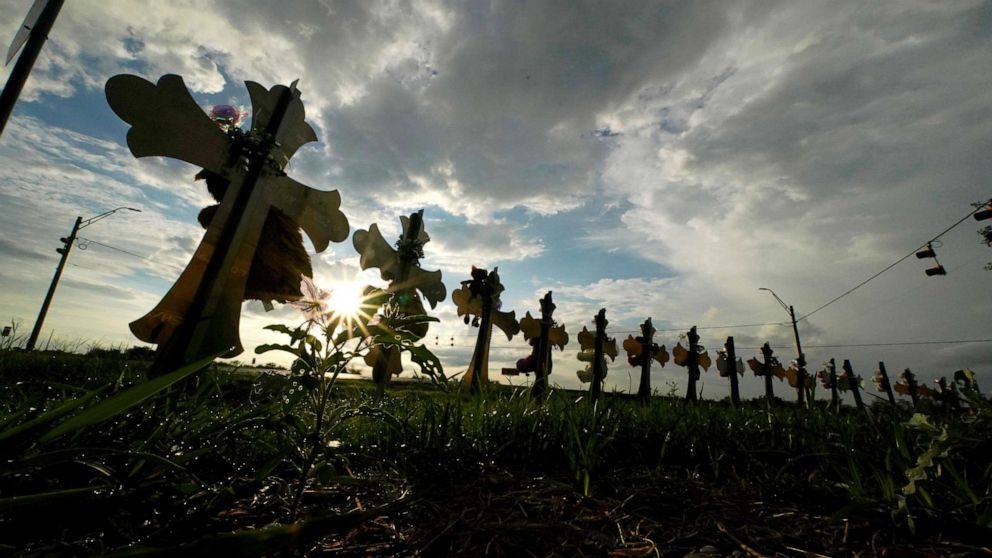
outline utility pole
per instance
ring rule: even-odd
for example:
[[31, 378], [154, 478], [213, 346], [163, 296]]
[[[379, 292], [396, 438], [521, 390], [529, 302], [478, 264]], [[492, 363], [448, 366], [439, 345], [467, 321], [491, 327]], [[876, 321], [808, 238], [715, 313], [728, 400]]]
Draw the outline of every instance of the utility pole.
[[70, 251], [72, 246], [75, 241], [78, 231], [81, 227], [82, 217], [77, 217], [69, 236], [59, 239], [63, 242], [64, 246], [57, 249], [61, 256], [53, 278], [25, 348], [29, 351], [34, 349], [39, 334], [62, 273]]
[[42, 306], [26, 345], [25, 349], [30, 351], [34, 349], [50, 305], [72, 246], [76, 239], [79, 230], [104, 218], [122, 209], [127, 209], [131, 211], [140, 212], [141, 210], [128, 207], [119, 207], [86, 220], [81, 217], [77, 217], [69, 236], [60, 238], [64, 246], [56, 249], [61, 257]]
[[804, 405], [806, 398], [806, 378], [807, 374], [805, 356], [802, 350], [800, 340], [795, 312], [792, 305], [788, 305], [771, 289], [762, 287], [757, 290], [768, 291], [785, 310], [789, 313], [797, 351], [797, 401], [800, 406]]
[[806, 398], [806, 380], [807, 374], [805, 356], [802, 350], [795, 313], [793, 306], [790, 304], [788, 308], [791, 320], [797, 351], [797, 399], [800, 407], [804, 406]]
[[64, 0], [36, 0], [24, 21], [9, 49], [6, 61], [9, 62], [20, 46], [24, 43], [24, 48], [9, 76], [0, 97], [0, 137], [3, 131], [34, 64], [62, 7]]

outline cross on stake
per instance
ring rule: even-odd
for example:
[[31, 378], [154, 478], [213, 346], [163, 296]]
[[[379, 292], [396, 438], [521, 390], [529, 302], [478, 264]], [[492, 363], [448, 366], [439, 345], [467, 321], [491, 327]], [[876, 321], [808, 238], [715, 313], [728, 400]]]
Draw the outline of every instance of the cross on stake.
[[585, 361], [590, 361], [591, 372], [590, 400], [594, 403], [598, 400], [602, 390], [602, 385], [607, 373], [607, 367], [605, 356], [610, 356], [612, 362], [618, 354], [615, 338], [607, 338], [605, 329], [609, 322], [605, 317], [605, 308], [599, 310], [594, 319], [596, 330], [594, 335], [585, 328], [577, 336], [581, 348], [578, 359]]
[[739, 380], [737, 375], [743, 375], [744, 371], [744, 365], [741, 359], [736, 356], [734, 337], [729, 335], [724, 346], [725, 350], [719, 352], [717, 360], [717, 367], [721, 377], [729, 377], [730, 381], [731, 397], [732, 404], [736, 407], [740, 406]]
[[647, 403], [651, 397], [650, 374], [651, 361], [656, 359], [663, 368], [669, 359], [669, 355], [664, 345], [660, 346], [653, 342], [653, 336], [656, 332], [650, 317], [640, 326], [641, 336], [636, 337], [630, 336], [624, 341], [622, 346], [628, 354], [628, 363], [632, 366], [641, 367], [641, 373], [638, 392], [638, 396], [642, 403]]
[[[860, 387], [861, 378], [855, 375], [849, 360], [845, 359], [842, 366], [844, 373], [844, 380], [846, 380], [846, 387], [851, 391], [856, 403], [857, 408], [862, 411], [866, 410], [861, 396]], [[843, 381], [840, 387], [844, 388], [844, 383]]]
[[552, 292], [548, 291], [540, 301], [541, 313], [541, 320], [535, 320], [528, 311], [519, 323], [520, 329], [524, 336], [534, 348], [529, 356], [517, 361], [516, 370], [526, 373], [531, 371], [535, 372], [535, 381], [531, 392], [534, 399], [542, 399], [548, 391], [548, 379], [552, 370], [551, 347], [558, 346], [561, 351], [567, 345], [569, 338], [564, 326], [556, 324], [552, 318], [556, 307], [552, 299]]
[[340, 211], [340, 193], [316, 190], [291, 179], [282, 171], [300, 146], [317, 139], [313, 129], [304, 122], [305, 112], [295, 82], [288, 87], [279, 85], [267, 90], [255, 82], [246, 82], [253, 108], [252, 128], [249, 133], [223, 132], [196, 104], [178, 75], [165, 75], [155, 84], [133, 75], [116, 75], [107, 82], [105, 90], [109, 106], [131, 127], [126, 140], [134, 157], [165, 156], [191, 163], [229, 181], [229, 186], [196, 251], [175, 284], [152, 311], [129, 325], [133, 333], [141, 340], [160, 345], [152, 372], [158, 374], [218, 352], [229, 358], [243, 352], [238, 327], [247, 278], [265, 220], [271, 211], [279, 211], [305, 231], [319, 253], [330, 243], [346, 240], [349, 230], [347, 219]]
[[[423, 247], [430, 239], [423, 226], [423, 208], [407, 217], [400, 216], [402, 232], [395, 251], [383, 237], [376, 224], [372, 224], [367, 231], [358, 229], [353, 236], [353, 245], [361, 256], [360, 265], [363, 270], [373, 267], [379, 268], [381, 279], [390, 282], [386, 290], [392, 296], [384, 308], [383, 324], [393, 326], [396, 320], [411, 316], [421, 316], [426, 314], [418, 289], [433, 308], [446, 297], [446, 288], [442, 281], [441, 270], [430, 272], [421, 269], [418, 262], [423, 255]], [[364, 356], [365, 363], [372, 367], [373, 379], [377, 386], [377, 393], [381, 396], [391, 377], [402, 373], [401, 348], [395, 345], [386, 347], [377, 344]], [[417, 351], [411, 353], [411, 360], [420, 366], [423, 371], [434, 377], [433, 367], [425, 359], [429, 353]], [[406, 331], [418, 340], [427, 334], [428, 324], [424, 322], [406, 326]]]
[[463, 382], [469, 384], [473, 393], [478, 393], [483, 385], [488, 383], [488, 359], [493, 325], [499, 327], [507, 336], [508, 341], [521, 330], [515, 316], [515, 312], [503, 312], [498, 310], [499, 296], [504, 289], [500, 281], [497, 267], [491, 272], [473, 266], [470, 280], [462, 281], [462, 287], [452, 294], [452, 301], [456, 304], [458, 316], [465, 316], [465, 324], [470, 323], [469, 315], [475, 315], [471, 322], [480, 328], [472, 358], [468, 368], [463, 377]]
[[876, 389], [885, 393], [891, 405], [896, 405], [896, 402], [892, 386], [887, 373], [884, 362], [880, 361], [875, 373], [873, 380], [876, 386]]
[[786, 376], [786, 372], [782, 367], [778, 359], [773, 356], [773, 351], [767, 341], [760, 349], [764, 361], [760, 362], [753, 358], [748, 360], [748, 364], [756, 376], [764, 376], [766, 406], [770, 407], [774, 404], [775, 398], [773, 388], [772, 377], [777, 377], [782, 378]]
[[698, 398], [696, 387], [696, 383], [700, 376], [699, 366], [702, 366], [706, 371], [710, 367], [711, 361], [707, 351], [700, 345], [696, 325], [687, 332], [688, 349], [683, 348], [679, 342], [672, 350], [674, 364], [687, 368], [688, 377], [686, 397], [687, 401], [695, 402]]

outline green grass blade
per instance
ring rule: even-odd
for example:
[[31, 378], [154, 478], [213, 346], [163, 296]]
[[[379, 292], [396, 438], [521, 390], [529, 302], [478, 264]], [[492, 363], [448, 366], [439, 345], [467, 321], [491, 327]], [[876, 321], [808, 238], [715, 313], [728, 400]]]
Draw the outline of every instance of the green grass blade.
[[0, 498], [0, 513], [7, 513], [20, 510], [53, 505], [62, 505], [69, 501], [77, 500], [93, 496], [105, 489], [98, 487], [88, 486], [79, 488], [67, 489], [49, 492], [4, 498]]
[[147, 381], [115, 395], [59, 425], [40, 438], [40, 442], [47, 442], [65, 434], [79, 430], [88, 426], [102, 422], [126, 411], [203, 368], [226, 351], [215, 354], [185, 366], [173, 372]]
[[0, 433], [0, 442], [10, 439], [46, 425], [72, 411], [90, 400], [105, 389], [105, 387], [100, 389], [91, 391], [80, 397], [68, 401], [41, 414], [34, 418], [14, 427], [6, 429]]

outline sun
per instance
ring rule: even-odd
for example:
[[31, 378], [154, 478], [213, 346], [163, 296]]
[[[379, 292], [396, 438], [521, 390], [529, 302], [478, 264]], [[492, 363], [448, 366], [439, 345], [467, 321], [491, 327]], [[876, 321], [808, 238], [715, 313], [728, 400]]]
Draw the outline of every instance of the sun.
[[331, 291], [331, 295], [327, 301], [327, 310], [338, 318], [352, 318], [357, 317], [362, 310], [362, 306], [364, 299], [364, 286], [356, 282], [339, 282], [334, 285]]

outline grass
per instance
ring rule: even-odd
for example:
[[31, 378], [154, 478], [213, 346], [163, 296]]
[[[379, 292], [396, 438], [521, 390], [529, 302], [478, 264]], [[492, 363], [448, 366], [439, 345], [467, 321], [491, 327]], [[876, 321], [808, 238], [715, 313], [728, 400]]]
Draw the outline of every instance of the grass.
[[654, 397], [648, 405], [610, 393], [593, 406], [581, 392], [554, 391], [541, 403], [521, 389], [493, 386], [476, 397], [454, 385], [394, 385], [380, 398], [371, 382], [338, 382], [321, 403], [290, 397], [299, 384], [283, 376], [247, 374], [216, 366], [149, 381], [143, 376], [147, 364], [110, 351], [95, 356], [0, 351], [0, 458], [0, 524], [5, 532], [0, 553], [62, 555], [167, 555], [178, 552], [258, 555], [287, 552], [347, 555], [502, 554], [681, 555], [710, 544], [726, 554], [744, 545], [762, 553], [808, 551], [841, 556], [863, 545], [931, 547], [942, 553], [986, 546], [992, 524], [992, 411], [987, 400], [974, 397], [964, 412], [874, 405], [867, 414], [848, 407], [835, 414], [823, 402], [808, 410], [781, 403], [768, 412], [760, 399], [736, 409], [723, 402]]

